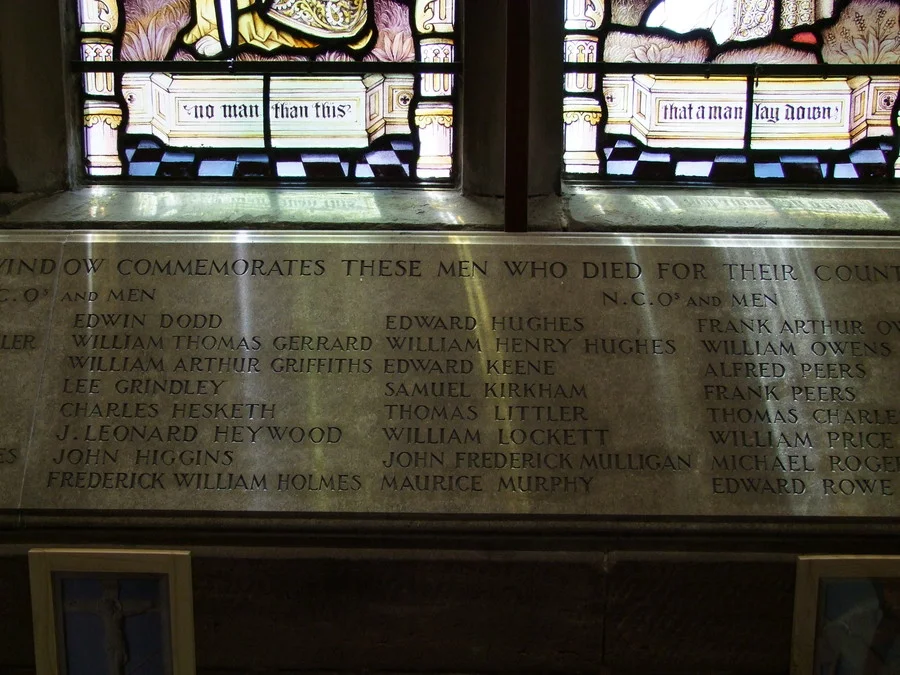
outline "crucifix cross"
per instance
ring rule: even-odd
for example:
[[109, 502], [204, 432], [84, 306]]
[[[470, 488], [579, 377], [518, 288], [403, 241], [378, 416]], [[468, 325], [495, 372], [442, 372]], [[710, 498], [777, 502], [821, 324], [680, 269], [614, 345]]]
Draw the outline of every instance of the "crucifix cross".
[[102, 581], [102, 596], [96, 600], [72, 600], [64, 602], [64, 611], [83, 612], [99, 616], [103, 620], [108, 675], [125, 675], [125, 669], [129, 659], [129, 653], [125, 631], [125, 620], [131, 617], [159, 610], [155, 603], [147, 601], [122, 601], [119, 596], [119, 584], [117, 579], [107, 579]]

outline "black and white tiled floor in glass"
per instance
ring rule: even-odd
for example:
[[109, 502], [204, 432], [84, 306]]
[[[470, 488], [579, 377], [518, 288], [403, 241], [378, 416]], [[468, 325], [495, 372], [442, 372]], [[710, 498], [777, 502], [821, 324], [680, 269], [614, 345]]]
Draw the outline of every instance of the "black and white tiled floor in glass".
[[270, 155], [262, 151], [241, 151], [206, 149], [199, 151], [167, 148], [153, 139], [136, 139], [125, 151], [128, 175], [135, 178], [194, 179], [220, 180], [225, 179], [254, 179], [310, 181], [351, 180], [401, 182], [410, 180], [410, 168], [415, 158], [412, 142], [403, 140], [381, 139], [366, 151], [352, 150], [317, 151], [295, 150], [276, 150]]
[[[717, 183], [746, 182], [818, 183], [825, 180], [880, 183], [893, 178], [891, 144], [877, 139], [862, 142], [851, 150], [840, 152], [757, 152], [751, 157], [736, 151], [698, 151], [675, 158], [666, 150], [643, 148], [631, 139], [615, 139], [604, 151], [607, 178], [668, 182], [696, 181]], [[128, 175], [135, 178], [192, 179], [258, 179], [300, 181], [343, 181], [402, 182], [410, 180], [410, 167], [416, 158], [412, 143], [406, 140], [380, 139], [367, 151], [351, 150], [315, 151], [293, 150], [275, 150], [271, 156], [262, 151], [194, 150], [167, 149], [154, 139], [136, 139], [125, 151]], [[571, 176], [576, 179], [589, 178], [580, 174]]]
[[604, 149], [606, 160], [606, 176], [611, 178], [653, 181], [750, 182], [818, 183], [827, 179], [863, 182], [882, 182], [893, 178], [894, 170], [891, 161], [892, 144], [876, 139], [862, 142], [850, 150], [839, 152], [755, 152], [752, 157], [737, 151], [695, 151], [688, 157], [683, 154], [677, 159], [664, 150], [643, 148], [630, 139], [619, 139], [610, 147]]

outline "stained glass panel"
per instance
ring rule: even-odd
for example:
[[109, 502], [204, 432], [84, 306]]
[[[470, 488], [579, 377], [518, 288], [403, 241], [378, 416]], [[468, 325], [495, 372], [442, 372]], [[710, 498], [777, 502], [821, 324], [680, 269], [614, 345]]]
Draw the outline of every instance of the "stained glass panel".
[[91, 177], [126, 177], [157, 180], [261, 180], [395, 184], [454, 180], [457, 44], [455, 0], [77, 0], [81, 35], [78, 66], [83, 72], [85, 171]]
[[565, 170], [570, 178], [660, 181], [837, 183], [846, 182], [888, 183], [900, 179], [897, 138], [900, 79], [900, 0], [565, 0]]

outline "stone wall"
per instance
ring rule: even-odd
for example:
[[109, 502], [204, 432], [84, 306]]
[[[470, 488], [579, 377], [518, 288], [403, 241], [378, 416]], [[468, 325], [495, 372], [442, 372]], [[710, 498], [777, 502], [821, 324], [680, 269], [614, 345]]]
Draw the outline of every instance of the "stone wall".
[[15, 182], [9, 167], [8, 162], [6, 136], [4, 122], [2, 73], [3, 69], [2, 64], [2, 59], [0, 59], [0, 193], [5, 192], [11, 192], [15, 190]]
[[0, 3], [0, 129], [3, 139], [0, 143], [0, 191], [12, 189], [22, 192], [51, 192], [67, 186], [67, 123], [65, 93], [64, 57], [57, 0], [35, 0], [29, 3], [9, 2]]
[[[198, 673], [527, 673], [586, 673], [652, 675], [780, 675], [788, 673], [795, 566], [789, 557], [727, 555], [633, 554], [473, 555], [348, 556], [346, 550], [335, 557], [280, 559], [194, 558], [193, 566]], [[0, 558], [0, 675], [30, 673], [33, 663], [27, 568], [24, 557]]]

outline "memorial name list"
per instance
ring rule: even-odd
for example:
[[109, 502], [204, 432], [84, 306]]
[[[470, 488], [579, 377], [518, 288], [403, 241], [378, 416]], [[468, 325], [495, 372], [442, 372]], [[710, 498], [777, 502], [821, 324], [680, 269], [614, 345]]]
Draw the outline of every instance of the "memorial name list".
[[894, 516], [900, 488], [900, 301], [900, 258], [896, 249], [836, 239], [833, 246], [746, 239], [715, 248], [693, 240], [627, 245], [599, 237], [505, 243], [496, 238], [374, 238], [366, 243], [342, 243], [309, 235], [235, 243], [197, 236], [175, 243], [147, 236], [141, 241], [99, 236], [83, 242], [10, 245], [0, 263], [0, 364], [6, 421], [0, 429], [2, 508], [230, 512], [687, 516]]

